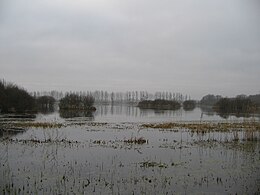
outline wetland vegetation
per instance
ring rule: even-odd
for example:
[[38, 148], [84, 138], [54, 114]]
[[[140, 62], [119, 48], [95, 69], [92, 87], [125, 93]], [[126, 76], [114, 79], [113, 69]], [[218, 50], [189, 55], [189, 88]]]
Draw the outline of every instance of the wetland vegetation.
[[[39, 112], [34, 114], [14, 113], [5, 113], [0, 115], [0, 184], [0, 194], [192, 194], [260, 194], [259, 180], [260, 160], [260, 117], [256, 112], [247, 116], [236, 117], [227, 112], [228, 117], [221, 117], [212, 106], [204, 108], [194, 107], [195, 102], [180, 95], [174, 96], [170, 93], [156, 93], [156, 97], [165, 99], [152, 101], [144, 99], [149, 97], [149, 93], [126, 93], [131, 103], [125, 104], [118, 103], [121, 97], [120, 93], [111, 95], [104, 93], [96, 93], [96, 97], [100, 97], [99, 102], [94, 104], [92, 94], [69, 93], [60, 99], [60, 110], [55, 110], [55, 103], [49, 94], [30, 96], [34, 99], [33, 103], [37, 110], [48, 108], [49, 112]], [[149, 107], [154, 109], [141, 109], [135, 106], [140, 97]], [[203, 99], [208, 101], [214, 99], [215, 104], [224, 100], [213, 95]], [[100, 102], [101, 97], [112, 98], [110, 104]], [[87, 111], [95, 104], [96, 112]], [[231, 108], [241, 105], [238, 100]], [[242, 106], [240, 112], [249, 111]], [[2, 93], [1, 99], [7, 95]], [[259, 96], [253, 96], [256, 100]]]
[[[199, 193], [256, 194], [260, 192], [259, 175], [260, 124], [256, 121], [229, 123], [202, 123], [198, 122], [158, 123], [105, 123], [68, 121], [60, 124], [50, 122], [46, 123], [32, 122], [12, 122], [15, 127], [26, 128], [25, 133], [2, 138], [0, 143], [1, 167], [1, 184], [0, 189], [2, 194], [69, 194], [73, 193], [80, 194], [150, 194]], [[245, 139], [247, 135], [253, 132], [253, 139]]]

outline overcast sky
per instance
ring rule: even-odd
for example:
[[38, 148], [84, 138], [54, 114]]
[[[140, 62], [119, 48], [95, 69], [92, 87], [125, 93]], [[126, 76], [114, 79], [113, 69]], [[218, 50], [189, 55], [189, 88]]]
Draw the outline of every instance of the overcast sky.
[[25, 88], [29, 91], [40, 90], [104, 90], [113, 91], [144, 90], [152, 92], [165, 90], [189, 94], [194, 98], [199, 99], [204, 95], [211, 93], [227, 96], [233, 96], [239, 94], [255, 94], [260, 92], [260, 0], [114, 0], [0, 0], [0, 78], [13, 82]]

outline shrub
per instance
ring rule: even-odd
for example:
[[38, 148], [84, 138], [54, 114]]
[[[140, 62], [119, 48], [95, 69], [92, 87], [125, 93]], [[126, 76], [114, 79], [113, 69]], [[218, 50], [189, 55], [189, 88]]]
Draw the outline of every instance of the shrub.
[[10, 112], [15, 112], [20, 113], [24, 112], [33, 111], [35, 108], [35, 101], [33, 97], [25, 90], [21, 88], [16, 85], [11, 83], [7, 83], [3, 80], [1, 81], [0, 82], [0, 108], [1, 112], [7, 113]]
[[256, 111], [257, 107], [249, 98], [241, 98], [237, 97], [239, 98], [223, 98], [221, 99], [215, 104], [214, 109], [219, 112], [224, 113], [247, 113]]
[[192, 100], [187, 100], [183, 102], [183, 106], [184, 110], [193, 110], [196, 106], [196, 101]]
[[95, 108], [93, 106], [95, 100], [93, 96], [89, 95], [86, 96], [74, 94], [72, 93], [73, 94], [68, 94], [63, 98], [60, 101], [59, 105], [60, 109], [72, 109], [89, 110], [95, 110]]
[[138, 107], [146, 109], [174, 109], [172, 110], [176, 109], [179, 109], [181, 106], [179, 102], [172, 100], [165, 100], [157, 99], [153, 101], [151, 100], [146, 100], [139, 102]]

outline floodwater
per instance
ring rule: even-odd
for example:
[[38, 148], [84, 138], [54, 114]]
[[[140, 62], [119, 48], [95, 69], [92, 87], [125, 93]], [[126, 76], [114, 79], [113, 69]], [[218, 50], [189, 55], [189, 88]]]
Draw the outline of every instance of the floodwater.
[[212, 108], [207, 107], [201, 108], [197, 107], [193, 110], [186, 111], [182, 108], [177, 110], [162, 110], [144, 109], [140, 109], [135, 106], [124, 104], [117, 105], [96, 105], [97, 110], [93, 113], [75, 112], [64, 112], [66, 113], [56, 111], [52, 113], [46, 114], [38, 114], [36, 121], [52, 121], [54, 120], [59, 121], [63, 121], [70, 118], [87, 120], [91, 121], [100, 122], [111, 122], [115, 123], [130, 122], [158, 122], [181, 121], [234, 121], [248, 119], [252, 119], [260, 121], [260, 114], [256, 114], [243, 117], [232, 115], [221, 115], [213, 111]]
[[[232, 116], [224, 119], [215, 113], [206, 113], [199, 108], [192, 111], [166, 111], [140, 110], [134, 106], [112, 106], [98, 107], [96, 113], [61, 113], [57, 112], [46, 114], [40, 114], [34, 119], [1, 119], [2, 123], [7, 120], [11, 123], [42, 122], [58, 122], [65, 125], [61, 127], [46, 128], [40, 127], [26, 127], [24, 132], [3, 132], [0, 139], [0, 194], [157, 194], [260, 194], [260, 144], [259, 140], [260, 134], [258, 129], [256, 133], [257, 139], [249, 141], [242, 140], [233, 142], [234, 132], [212, 132], [201, 134], [193, 133], [187, 129], [161, 129], [145, 128], [141, 124], [148, 123], [171, 121], [192, 121], [196, 122], [207, 121], [259, 121], [258, 117], [243, 118]], [[245, 132], [238, 130], [238, 137], [242, 138]]]

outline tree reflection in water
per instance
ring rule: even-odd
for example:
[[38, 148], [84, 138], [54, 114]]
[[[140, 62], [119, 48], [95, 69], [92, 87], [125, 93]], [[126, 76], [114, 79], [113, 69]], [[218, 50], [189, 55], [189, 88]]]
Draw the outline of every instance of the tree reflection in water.
[[94, 117], [93, 112], [89, 111], [75, 110], [60, 110], [59, 113], [61, 118], [66, 118], [64, 119], [72, 118], [83, 117], [90, 121], [93, 121], [94, 119]]

